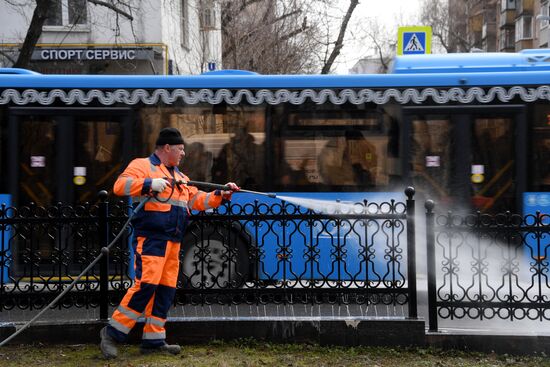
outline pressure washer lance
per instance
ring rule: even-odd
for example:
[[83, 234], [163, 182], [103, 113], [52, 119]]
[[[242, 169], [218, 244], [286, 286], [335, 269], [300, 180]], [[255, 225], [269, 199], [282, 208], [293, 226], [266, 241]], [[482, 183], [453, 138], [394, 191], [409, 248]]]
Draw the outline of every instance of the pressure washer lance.
[[[141, 202], [134, 210], [117, 235], [107, 246], [102, 248], [100, 254], [74, 279], [66, 289], [29, 321], [13, 334], [4, 340], [0, 342], [0, 347], [2, 347], [26, 329], [59, 301], [64, 295], [68, 293], [81, 278], [98, 263], [101, 258], [109, 253], [111, 247], [117, 242], [124, 232], [133, 217], [153, 196], [149, 196], [146, 200]], [[177, 185], [183, 184], [207, 190], [212, 190], [233, 191], [229, 186], [225, 185], [196, 181], [177, 181], [167, 178], [166, 179]], [[267, 196], [271, 198], [276, 198], [276, 194], [272, 193], [266, 193], [241, 189], [236, 192], [253, 194]]]
[[[178, 184], [182, 184], [190, 186], [194, 186], [201, 189], [210, 190], [233, 191], [229, 186], [225, 185], [210, 183], [209, 182], [193, 181], [191, 180], [186, 182], [180, 180], [176, 180], [175, 183]], [[276, 198], [277, 197], [275, 193], [267, 193], [255, 191], [241, 189], [233, 193], [247, 193], [265, 196], [272, 198]]]

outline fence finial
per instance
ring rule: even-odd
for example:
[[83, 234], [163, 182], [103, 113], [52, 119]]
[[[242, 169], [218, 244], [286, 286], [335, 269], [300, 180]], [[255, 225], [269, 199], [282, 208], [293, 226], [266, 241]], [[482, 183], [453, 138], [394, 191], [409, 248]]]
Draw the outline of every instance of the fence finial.
[[432, 212], [435, 206], [435, 205], [434, 201], [430, 199], [425, 202], [425, 208], [426, 208], [428, 212]]
[[414, 187], [410, 186], [409, 186], [405, 189], [405, 193], [409, 200], [413, 200], [412, 199], [415, 194], [415, 190]]
[[98, 194], [98, 198], [103, 202], [107, 200], [108, 196], [108, 192], [105, 190], [100, 190]]

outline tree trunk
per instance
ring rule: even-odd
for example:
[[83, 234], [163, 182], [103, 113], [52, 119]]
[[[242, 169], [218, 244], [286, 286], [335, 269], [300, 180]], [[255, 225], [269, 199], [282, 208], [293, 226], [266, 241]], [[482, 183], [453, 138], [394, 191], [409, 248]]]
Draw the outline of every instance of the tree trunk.
[[30, 60], [36, 44], [41, 36], [44, 23], [47, 18], [49, 0], [36, 0], [36, 7], [34, 10], [33, 16], [28, 28], [26, 36], [18, 57], [13, 67], [20, 68], [28, 68]]
[[339, 55], [343, 45], [344, 38], [349, 21], [352, 15], [354, 10], [358, 4], [360, 0], [350, 0], [350, 4], [341, 24], [339, 34], [336, 42], [334, 47], [325, 64], [322, 69], [321, 74], [328, 74], [333, 66], [335, 60]]

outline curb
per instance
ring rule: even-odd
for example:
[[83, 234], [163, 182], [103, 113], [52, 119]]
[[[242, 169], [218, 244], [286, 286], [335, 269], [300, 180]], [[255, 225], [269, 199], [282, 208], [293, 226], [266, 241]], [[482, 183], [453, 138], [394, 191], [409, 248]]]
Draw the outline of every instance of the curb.
[[[425, 346], [425, 328], [423, 320], [398, 319], [382, 320], [348, 318], [336, 319], [304, 318], [291, 319], [249, 318], [228, 318], [220, 320], [204, 318], [169, 318], [166, 326], [169, 343], [197, 344], [220, 340], [228, 341], [237, 339], [248, 338], [279, 343], [313, 343], [324, 345], [356, 346], [360, 345], [379, 346]], [[86, 321], [82, 322], [39, 322], [30, 326], [9, 344], [31, 344], [35, 343], [52, 344], [76, 344], [99, 343], [99, 331], [106, 323], [102, 321]], [[129, 335], [129, 343], [139, 343], [143, 322], [139, 322]], [[0, 336], [2, 340], [15, 332], [15, 324], [0, 324]]]

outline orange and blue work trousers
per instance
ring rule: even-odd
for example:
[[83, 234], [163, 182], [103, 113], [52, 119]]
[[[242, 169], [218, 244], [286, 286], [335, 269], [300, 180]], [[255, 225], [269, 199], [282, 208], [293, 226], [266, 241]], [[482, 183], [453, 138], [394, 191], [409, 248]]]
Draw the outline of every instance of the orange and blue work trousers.
[[172, 303], [175, 294], [178, 275], [180, 243], [166, 240], [142, 237], [136, 237], [133, 244], [135, 253], [135, 281], [133, 285], [127, 292], [117, 308], [114, 312], [107, 328], [107, 333], [119, 342], [125, 341], [130, 331], [135, 325], [139, 317], [143, 316], [145, 320], [141, 344], [145, 347], [158, 347], [165, 343], [166, 336], [165, 325], [168, 311]]

